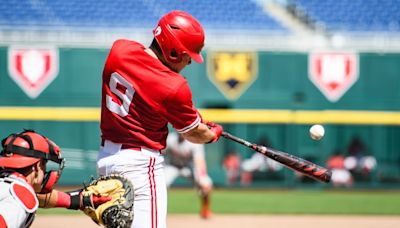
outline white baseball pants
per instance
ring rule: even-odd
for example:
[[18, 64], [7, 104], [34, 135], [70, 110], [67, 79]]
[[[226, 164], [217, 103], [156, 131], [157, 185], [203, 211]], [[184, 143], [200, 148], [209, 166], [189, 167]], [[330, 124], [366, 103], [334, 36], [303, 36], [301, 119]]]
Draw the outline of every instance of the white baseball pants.
[[117, 144], [105, 139], [104, 146], [100, 147], [97, 162], [97, 175], [107, 175], [115, 173], [124, 175], [131, 180], [134, 186], [135, 197], [134, 202], [134, 219], [132, 224], [132, 228], [166, 228], [167, 200], [167, 191], [164, 174], [164, 156], [158, 151], [146, 149], [142, 148], [140, 151], [135, 149], [121, 149], [121, 144]]

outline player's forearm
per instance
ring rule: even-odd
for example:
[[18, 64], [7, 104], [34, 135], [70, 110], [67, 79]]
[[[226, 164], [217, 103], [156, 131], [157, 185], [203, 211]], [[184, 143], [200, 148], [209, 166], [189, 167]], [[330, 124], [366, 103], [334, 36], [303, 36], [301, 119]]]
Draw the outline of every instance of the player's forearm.
[[208, 126], [202, 123], [200, 123], [197, 127], [188, 132], [182, 134], [183, 137], [187, 140], [193, 143], [202, 144], [207, 143], [211, 141], [216, 137], [215, 133], [208, 128]]
[[[39, 202], [39, 207], [42, 208], [46, 208], [63, 207], [68, 208], [70, 203], [70, 199], [68, 198], [67, 200], [63, 199], [65, 197], [61, 197], [61, 194], [64, 192], [60, 192], [56, 190], [52, 190], [50, 193], [46, 194], [37, 194], [37, 195]], [[69, 194], [63, 193], [67, 195]]]
[[71, 193], [67, 193], [63, 192], [53, 189], [50, 193], [46, 194], [37, 194], [37, 195], [39, 202], [39, 207], [42, 208], [53, 208], [57, 207], [60, 208], [75, 209], [80, 209], [81, 199], [78, 191], [77, 194], [73, 195]]
[[113, 198], [110, 196], [106, 196], [91, 194], [86, 194], [82, 195], [82, 189], [80, 189], [68, 192], [64, 192], [53, 189], [50, 193], [46, 194], [37, 194], [38, 199], [39, 203], [39, 207], [44, 208], [52, 208], [56, 207], [76, 210], [84, 208], [89, 206], [96, 207], [102, 204], [111, 200]]

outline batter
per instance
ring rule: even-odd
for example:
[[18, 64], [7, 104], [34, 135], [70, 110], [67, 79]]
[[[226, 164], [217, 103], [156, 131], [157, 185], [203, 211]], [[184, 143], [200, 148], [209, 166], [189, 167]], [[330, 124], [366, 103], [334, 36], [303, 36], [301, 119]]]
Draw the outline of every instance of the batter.
[[97, 168], [99, 175], [118, 173], [124, 175], [132, 181], [135, 189], [134, 216], [132, 227], [137, 228], [166, 228], [167, 194], [164, 172], [164, 156], [160, 151], [166, 147], [166, 140], [168, 133], [168, 122], [186, 139], [194, 143], [212, 143], [218, 140], [222, 131], [222, 126], [209, 122], [204, 122], [192, 101], [191, 91], [185, 78], [179, 74], [186, 66], [190, 64], [192, 59], [199, 63], [204, 62], [200, 52], [204, 44], [204, 31], [200, 23], [191, 15], [182, 11], [172, 11], [162, 17], [153, 32], [154, 38], [148, 49], [138, 42], [127, 40], [116, 40], [110, 50], [103, 72], [101, 122], [102, 143], [98, 157]]

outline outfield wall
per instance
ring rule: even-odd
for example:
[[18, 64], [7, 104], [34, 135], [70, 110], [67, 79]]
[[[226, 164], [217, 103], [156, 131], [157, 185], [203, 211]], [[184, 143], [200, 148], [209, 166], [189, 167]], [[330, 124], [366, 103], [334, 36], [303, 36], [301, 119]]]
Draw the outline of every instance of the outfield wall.
[[[346, 152], [348, 144], [354, 136], [359, 136], [365, 143], [367, 152], [375, 156], [378, 161], [377, 173], [364, 184], [368, 186], [382, 186], [396, 181], [400, 182], [400, 144], [398, 140], [400, 133], [400, 82], [400, 53], [362, 53], [356, 54], [358, 61], [357, 72], [358, 78], [337, 101], [330, 101], [309, 78], [309, 53], [272, 52], [246, 53], [236, 58], [224, 57], [220, 60], [212, 51], [203, 53], [207, 57], [204, 65], [192, 64], [183, 72], [192, 88], [195, 103], [202, 111], [204, 118], [223, 124], [228, 131], [241, 137], [257, 142], [263, 137], [267, 137], [272, 146], [291, 153], [308, 158], [320, 164], [324, 164], [327, 158], [335, 151], [340, 150]], [[58, 48], [59, 59], [58, 72], [55, 79], [35, 98], [30, 98], [10, 76], [10, 64], [9, 47], [0, 47], [0, 134], [3, 138], [10, 132], [28, 128], [33, 128], [49, 136], [64, 149], [67, 162], [65, 172], [61, 180], [61, 184], [78, 184], [82, 182], [82, 173], [95, 175], [95, 160], [99, 142], [99, 116], [101, 73], [108, 49], [74, 48]], [[225, 177], [222, 165], [223, 156], [231, 151], [237, 151], [244, 158], [250, 157], [251, 152], [240, 146], [222, 139], [219, 144], [207, 145], [207, 157], [210, 173], [217, 185], [225, 185]], [[260, 185], [294, 186], [298, 182], [292, 171], [284, 169], [276, 181], [260, 181]], [[322, 141], [316, 142], [310, 139], [307, 132], [312, 123], [323, 123], [326, 127], [326, 136]], [[230, 74], [234, 80], [229, 79]]]

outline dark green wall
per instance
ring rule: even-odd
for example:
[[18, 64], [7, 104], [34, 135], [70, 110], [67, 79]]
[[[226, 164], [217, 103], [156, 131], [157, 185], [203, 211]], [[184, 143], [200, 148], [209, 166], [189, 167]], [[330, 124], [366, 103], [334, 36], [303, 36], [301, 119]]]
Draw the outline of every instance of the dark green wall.
[[[226, 100], [210, 81], [197, 77], [190, 75], [189, 69], [184, 72], [189, 76], [188, 79], [191, 83], [196, 102], [205, 106], [216, 102], [225, 103], [229, 106], [236, 108], [307, 109], [329, 109], [400, 110], [400, 54], [365, 53], [361, 53], [359, 59], [360, 68], [359, 71], [359, 79], [337, 103], [330, 103], [308, 78], [308, 53], [262, 52], [259, 55], [259, 73], [256, 81], [251, 86], [240, 98], [234, 102], [230, 102]], [[203, 93], [205, 89], [208, 93]]]
[[[200, 108], [223, 106], [239, 109], [259, 109], [322, 110], [327, 109], [400, 111], [400, 53], [361, 53], [359, 57], [360, 64], [359, 79], [338, 102], [334, 103], [327, 100], [308, 78], [308, 53], [268, 52], [259, 52], [259, 62], [258, 79], [235, 101], [228, 100], [206, 76], [206, 64], [200, 65], [194, 63], [182, 72], [188, 78], [196, 105]], [[351, 138], [357, 134], [365, 141], [369, 153], [377, 157], [381, 176], [388, 176], [400, 179], [400, 128], [396, 126], [378, 126], [326, 125], [326, 137], [317, 143], [309, 138], [307, 125], [265, 124], [226, 124], [225, 129], [241, 137], [256, 141], [264, 135], [268, 137], [272, 146], [291, 153], [309, 158], [322, 165], [330, 154], [338, 149], [345, 152]], [[0, 106], [29, 106], [100, 107], [101, 75], [108, 50], [104, 49], [59, 48], [59, 75], [35, 100], [30, 99], [8, 75], [7, 64], [7, 47], [0, 47]], [[64, 175], [61, 179], [61, 184], [78, 184], [90, 175], [95, 175], [95, 158], [99, 143], [99, 127], [97, 122], [14, 121], [0, 120], [0, 136], [5, 137], [8, 133], [26, 128], [32, 128], [47, 135], [65, 149], [65, 156], [68, 160]], [[249, 157], [251, 152], [237, 144], [221, 140], [219, 144], [207, 145], [207, 155], [209, 170], [217, 185], [224, 184], [224, 174], [221, 163], [224, 155], [231, 150], [237, 150], [243, 158]], [[293, 185], [294, 176], [291, 170], [285, 169], [283, 173], [284, 181], [278, 183], [287, 186]]]

